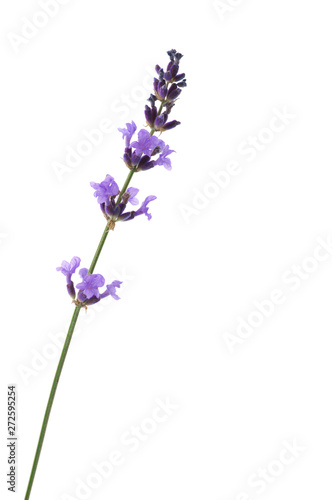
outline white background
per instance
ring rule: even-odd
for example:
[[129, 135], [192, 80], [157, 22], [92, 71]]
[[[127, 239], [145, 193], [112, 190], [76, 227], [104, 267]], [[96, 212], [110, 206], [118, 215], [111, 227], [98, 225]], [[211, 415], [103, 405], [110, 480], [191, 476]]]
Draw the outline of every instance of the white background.
[[[152, 193], [159, 198], [151, 204], [152, 221], [142, 218], [118, 225], [107, 241], [96, 270], [110, 280], [124, 278], [120, 302], [107, 300], [79, 317], [79, 334], [74, 337], [59, 386], [31, 498], [35, 500], [79, 499], [74, 488], [96, 471], [91, 463], [104, 461], [115, 450], [121, 451], [124, 463], [85, 498], [126, 500], [134, 498], [229, 500], [330, 498], [331, 494], [331, 346], [332, 256], [321, 251], [325, 259], [295, 283], [292, 266], [316, 266], [312, 259], [318, 239], [332, 236], [331, 165], [331, 5], [327, 0], [248, 0], [223, 2], [230, 7], [225, 14], [209, 0], [155, 2], [146, 0], [118, 2], [71, 0], [15, 49], [12, 34], [21, 35], [27, 19], [43, 22], [37, 0], [1, 3], [1, 202], [0, 219], [1, 249], [1, 497], [14, 498], [6, 489], [6, 383], [17, 383], [19, 400], [18, 491], [15, 498], [23, 499], [45, 407], [60, 351], [49, 335], [63, 334], [73, 312], [63, 276], [54, 270], [63, 260], [79, 254], [85, 267], [89, 265], [105, 224], [88, 182], [100, 182], [109, 172], [122, 184], [128, 172], [121, 160], [123, 141], [116, 129], [132, 119], [143, 128], [143, 110], [155, 63], [167, 65], [166, 51], [174, 47], [185, 55], [181, 63], [189, 83], [172, 113], [183, 125], [162, 136], [175, 151], [172, 173], [160, 167], [135, 176], [132, 185], [141, 189], [141, 199]], [[64, 163], [68, 146], [73, 148], [105, 118], [112, 120], [113, 129], [78, 165], [58, 179], [53, 162]], [[121, 443], [122, 435], [152, 416], [158, 398], [170, 400], [178, 409], [133, 451]], [[238, 324], [256, 310], [254, 302], [268, 300], [274, 288], [282, 291], [284, 301], [231, 351], [225, 333], [235, 336]], [[210, 186], [211, 174], [221, 172], [233, 159], [238, 164], [238, 175], [231, 177], [226, 187]], [[277, 462], [286, 442], [296, 441], [302, 450], [290, 465]], [[281, 132], [267, 132], [276, 109], [294, 116]], [[249, 477], [270, 466], [269, 481], [261, 482], [261, 490], [248, 484]], [[270, 140], [258, 152], [244, 153], [249, 136]]]

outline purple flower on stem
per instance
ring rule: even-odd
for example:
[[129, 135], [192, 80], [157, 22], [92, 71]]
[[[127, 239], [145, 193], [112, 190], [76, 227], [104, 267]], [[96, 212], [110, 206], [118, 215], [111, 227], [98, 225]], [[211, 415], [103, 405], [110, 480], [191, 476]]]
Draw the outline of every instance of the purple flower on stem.
[[122, 282], [118, 281], [114, 281], [109, 285], [106, 286], [106, 290], [101, 294], [99, 290], [100, 287], [104, 286], [105, 280], [103, 276], [99, 274], [89, 274], [87, 268], [82, 268], [79, 273], [83, 281], [75, 287], [79, 290], [78, 297], [78, 302], [76, 299], [76, 294], [74, 284], [71, 279], [72, 275], [80, 265], [81, 259], [75, 256], [70, 263], [63, 261], [61, 267], [57, 267], [57, 271], [61, 271], [67, 278], [67, 289], [69, 294], [76, 303], [81, 302], [85, 306], [97, 303], [101, 299], [110, 295], [115, 299], [119, 301], [119, 297], [116, 294], [116, 288], [119, 288]]
[[95, 190], [94, 196], [96, 197], [99, 204], [108, 203], [110, 197], [115, 196], [119, 193], [119, 188], [117, 184], [114, 180], [114, 178], [109, 175], [106, 175], [105, 180], [100, 183], [90, 182], [91, 187]]
[[82, 292], [87, 299], [91, 299], [93, 297], [99, 298], [100, 296], [99, 287], [104, 286], [105, 280], [103, 276], [99, 274], [88, 274], [88, 269], [82, 268], [79, 273], [83, 281], [75, 286], [78, 289], [82, 291], [79, 294], [79, 299], [83, 298]]
[[[144, 214], [150, 221], [151, 217], [148, 206], [151, 201], [155, 200], [156, 196], [151, 195], [146, 198], [137, 211], [131, 210], [126, 211], [128, 204], [137, 205], [138, 201], [136, 197], [139, 189], [128, 187], [134, 173], [150, 169], [157, 165], [161, 165], [170, 171], [171, 167], [170, 154], [174, 152], [162, 141], [154, 136], [155, 132], [162, 132], [173, 129], [180, 123], [175, 120], [168, 122], [169, 116], [177, 99], [186, 85], [185, 74], [179, 74], [179, 65], [182, 55], [174, 49], [167, 52], [170, 58], [166, 71], [157, 64], [156, 69], [159, 77], [154, 79], [154, 92], [148, 100], [150, 106], [146, 105], [145, 114], [147, 124], [150, 128], [150, 134], [145, 130], [140, 130], [138, 134], [138, 140], [132, 143], [132, 138], [137, 129], [135, 122], [127, 123], [125, 128], [119, 130], [125, 140], [124, 162], [131, 171], [128, 175], [121, 190], [111, 176], [107, 175], [104, 181], [100, 183], [90, 183], [95, 191], [94, 195], [97, 199], [103, 214], [107, 220], [107, 224], [91, 265], [90, 270], [94, 270], [109, 231], [113, 230], [117, 221], [127, 221]], [[80, 258], [75, 257], [69, 262], [65, 261], [56, 269], [66, 276], [67, 284], [67, 289], [76, 307], [69, 328], [49, 397], [32, 468], [25, 498], [30, 498], [31, 491], [48, 423], [48, 418], [51, 411], [57, 386], [62, 370], [71, 338], [74, 332], [80, 310], [98, 302], [107, 296], [111, 296], [118, 301], [117, 289], [121, 286], [121, 281], [114, 281], [101, 292], [100, 288], [105, 286], [105, 278], [99, 274], [90, 274], [88, 269], [84, 268], [80, 270], [81, 283], [77, 284], [78, 294], [76, 294], [72, 276], [80, 265]], [[156, 107], [157, 100], [161, 101]]]
[[135, 153], [138, 155], [144, 154], [145, 155], [151, 156], [152, 151], [158, 146], [159, 146], [160, 141], [157, 137], [153, 136], [151, 136], [149, 132], [147, 130], [141, 129], [138, 134], [138, 141], [133, 142], [131, 145], [135, 149]]
[[73, 275], [79, 266], [80, 266], [81, 260], [79, 257], [73, 257], [69, 264], [67, 261], [63, 261], [60, 267], [57, 267], [56, 270], [62, 272], [67, 278], [71, 279], [72, 273]]
[[175, 151], [170, 149], [169, 146], [164, 143], [164, 147], [162, 149], [161, 153], [159, 157], [155, 162], [155, 165], [159, 165], [164, 166], [167, 170], [171, 170], [172, 168], [171, 161], [168, 157], [170, 154], [175, 152]]
[[125, 139], [126, 148], [129, 148], [130, 146], [130, 142], [133, 136], [137, 129], [137, 127], [133, 120], [131, 123], [126, 123], [126, 128], [118, 128], [119, 131], [123, 134], [122, 138]]
[[80, 266], [81, 260], [79, 257], [73, 257], [69, 264], [67, 261], [63, 261], [61, 266], [56, 268], [56, 270], [62, 272], [66, 277], [67, 286], [67, 290], [71, 298], [75, 299], [76, 295], [73, 281], [72, 280], [72, 276], [76, 271], [79, 266]]
[[150, 195], [145, 199], [140, 208], [136, 211], [124, 212], [126, 205], [123, 206], [123, 210], [119, 216], [118, 215], [117, 220], [122, 221], [126, 221], [134, 219], [135, 217], [143, 214], [147, 216], [147, 217], [149, 221], [152, 217], [151, 215], [148, 211], [148, 204], [152, 201], [156, 199], [156, 196]]
[[151, 195], [144, 200], [144, 201], [141, 206], [135, 213], [135, 217], [142, 214], [146, 215], [149, 221], [152, 217], [152, 216], [148, 211], [148, 204], [152, 201], [153, 201], [158, 197]]
[[106, 297], [108, 296], [112, 296], [115, 300], [119, 300], [120, 298], [116, 293], [116, 288], [120, 288], [120, 285], [123, 283], [115, 279], [111, 284], [106, 286], [106, 291], [101, 294], [100, 297], [101, 299]]

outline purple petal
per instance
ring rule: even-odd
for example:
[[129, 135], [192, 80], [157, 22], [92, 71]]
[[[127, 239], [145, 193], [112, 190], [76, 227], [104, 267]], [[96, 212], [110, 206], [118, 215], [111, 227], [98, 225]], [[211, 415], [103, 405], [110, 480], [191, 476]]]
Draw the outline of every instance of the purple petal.
[[167, 170], [171, 170], [172, 169], [171, 160], [168, 158], [167, 158], [170, 154], [175, 152], [174, 150], [170, 150], [169, 146], [164, 144], [164, 147], [159, 157], [155, 162], [156, 165], [160, 165], [165, 167]]
[[80, 277], [81, 277], [83, 280], [88, 273], [88, 269], [86, 268], [82, 268], [79, 272]]
[[99, 274], [93, 274], [87, 277], [92, 279], [90, 281], [94, 287], [100, 287], [104, 286], [105, 282], [105, 280], [103, 276]]
[[130, 142], [132, 137], [136, 131], [137, 129], [137, 127], [133, 120], [131, 123], [127, 123], [126, 126], [127, 127], [122, 129], [120, 128], [117, 129], [123, 134], [121, 138], [125, 139], [126, 147], [129, 147]]
[[79, 257], [73, 257], [71, 260], [70, 265], [70, 269], [72, 273], [73, 275], [79, 266], [80, 266], [81, 260]]
[[119, 188], [113, 177], [107, 174], [105, 178], [101, 183], [90, 182], [91, 187], [95, 190], [94, 196], [96, 197], [98, 202], [100, 205], [104, 204], [108, 204], [111, 197], [117, 195], [119, 191]]
[[157, 198], [157, 197], [153, 195], [149, 195], [144, 201], [139, 209], [137, 210], [135, 215], [137, 216], [143, 214], [147, 216], [147, 217], [149, 221], [152, 217], [152, 216], [148, 211], [148, 203], [149, 203]]
[[138, 155], [142, 155], [142, 154], [146, 155], [151, 156], [152, 151], [158, 146], [159, 146], [160, 141], [157, 137], [153, 136], [150, 136], [150, 134], [147, 130], [143, 129], [141, 129], [138, 134], [138, 141], [133, 142], [131, 145], [136, 151], [134, 152]]
[[[95, 296], [98, 298], [99, 298], [99, 294], [98, 289], [85, 289], [85, 294], [87, 298], [88, 299], [89, 299]], [[97, 290], [98, 295], [95, 293]]]
[[120, 284], [121, 286], [122, 282], [116, 280], [111, 283], [111, 285], [107, 285], [107, 290], [112, 297], [113, 298], [116, 300], [119, 300], [120, 298], [116, 293], [116, 288], [120, 288]]
[[128, 201], [133, 205], [138, 205], [139, 203], [138, 199], [136, 197], [139, 191], [139, 189], [132, 187], [131, 187], [127, 189], [127, 193], [131, 196], [130, 197]]
[[86, 286], [87, 285], [83, 282], [79, 283], [76, 285], [76, 288], [80, 290], [84, 290]]

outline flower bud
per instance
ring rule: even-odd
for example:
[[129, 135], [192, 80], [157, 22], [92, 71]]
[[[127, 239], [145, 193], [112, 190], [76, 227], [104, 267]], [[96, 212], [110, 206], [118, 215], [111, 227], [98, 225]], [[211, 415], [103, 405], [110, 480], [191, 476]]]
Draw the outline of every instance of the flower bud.
[[178, 83], [178, 87], [182, 87], [181, 88], [187, 87], [187, 83], [186, 80], [184, 80]]
[[178, 82], [184, 79], [185, 77], [185, 73], [181, 73], [183, 74], [178, 74], [174, 79], [175, 82]]
[[170, 130], [181, 124], [181, 122], [174, 120], [172, 121], [167, 123], [163, 126], [161, 130], [164, 131]]
[[76, 294], [73, 281], [69, 281], [71, 282], [67, 283], [67, 290], [71, 298], [74, 299], [76, 298]]
[[167, 113], [164, 112], [159, 116], [156, 117], [155, 122], [155, 128], [157, 131], [160, 130], [167, 121], [168, 117]]
[[[167, 100], [169, 101], [173, 101], [178, 98], [182, 91], [174, 84], [173, 84], [170, 89], [167, 96]], [[175, 88], [172, 86], [175, 85]]]

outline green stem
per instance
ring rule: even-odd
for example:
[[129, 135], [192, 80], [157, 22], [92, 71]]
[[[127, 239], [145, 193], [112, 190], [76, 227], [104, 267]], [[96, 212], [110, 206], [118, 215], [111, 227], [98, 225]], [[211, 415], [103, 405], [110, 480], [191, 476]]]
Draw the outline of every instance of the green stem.
[[131, 169], [129, 173], [123, 186], [120, 192], [117, 200], [117, 204], [119, 204], [121, 201], [123, 195], [126, 191], [133, 176], [136, 171], [135, 169]]
[[109, 231], [108, 223], [105, 228], [102, 236], [94, 256], [89, 269], [89, 274], [93, 274], [94, 270], [102, 250], [108, 235]]
[[50, 394], [44, 417], [39, 439], [36, 451], [32, 468], [25, 498], [25, 500], [29, 499], [40, 456], [48, 423], [52, 407], [58, 384], [64, 364], [75, 327], [81, 308], [81, 306], [76, 306], [73, 315], [65, 342], [60, 359], [56, 372]]
[[[25, 500], [29, 500], [40, 456], [45, 436], [50, 415], [59, 381], [74, 331], [79, 314], [82, 306], [78, 304], [75, 308], [64, 345], [58, 365], [53, 382], [42, 425], [32, 468], [26, 493]], [[93, 273], [108, 235], [109, 233], [108, 223], [105, 228], [89, 269], [89, 274]], [[120, 203], [124, 193], [125, 193], [136, 170], [132, 169], [129, 173], [120, 192], [117, 200], [117, 204]], [[158, 113], [159, 116], [165, 102], [162, 100]], [[155, 133], [155, 129], [151, 129], [151, 136]]]

